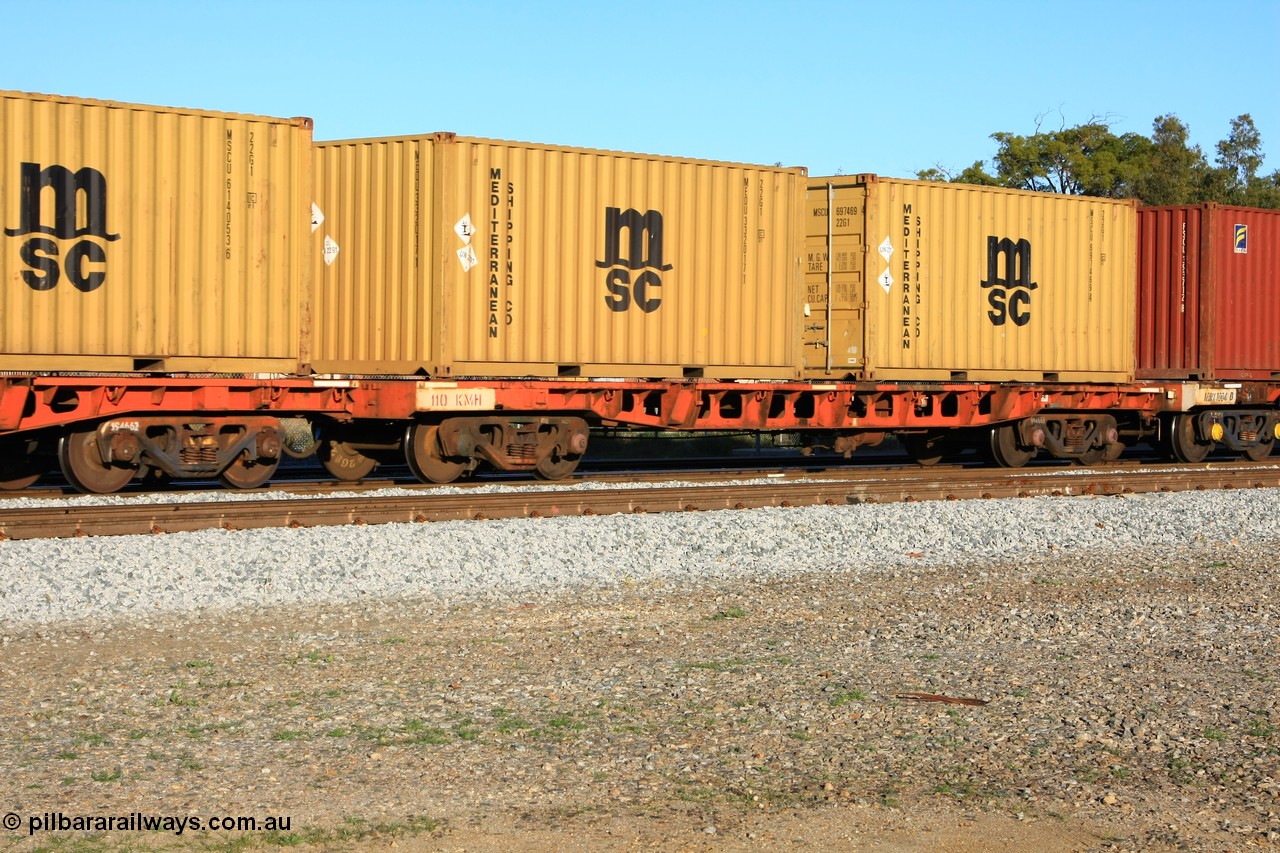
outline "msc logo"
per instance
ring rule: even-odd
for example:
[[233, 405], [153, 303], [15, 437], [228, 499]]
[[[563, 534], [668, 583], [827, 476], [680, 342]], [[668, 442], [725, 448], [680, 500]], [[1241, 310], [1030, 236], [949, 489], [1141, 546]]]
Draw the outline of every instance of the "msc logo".
[[[981, 287], [988, 290], [987, 300], [992, 310], [988, 311], [988, 316], [993, 325], [1002, 326], [1010, 319], [1019, 327], [1026, 325], [1030, 320], [1031, 291], [1038, 289], [1038, 284], [1031, 281], [1031, 245], [1027, 240], [1021, 239], [1015, 242], [1008, 238], [988, 236], [987, 279], [979, 283]], [[1003, 259], [1003, 276], [1000, 274]]]
[[[74, 173], [62, 165], [53, 165], [42, 169], [39, 163], [23, 162], [20, 168], [20, 218], [17, 228], [4, 228], [5, 236], [51, 235], [49, 237], [33, 236], [22, 244], [18, 254], [29, 269], [22, 271], [23, 281], [34, 290], [45, 291], [55, 288], [64, 272], [73, 287], [85, 293], [97, 290], [105, 281], [106, 250], [99, 241], [108, 242], [120, 239], [120, 234], [109, 234], [106, 221], [106, 180], [99, 171], [86, 167]], [[42, 203], [47, 200], [45, 189], [52, 190], [52, 224], [48, 223]], [[74, 241], [60, 258], [61, 241]]]
[[[605, 279], [605, 285], [610, 294], [605, 297], [606, 305], [615, 312], [627, 311], [633, 304], [646, 314], [657, 310], [661, 303], [661, 298], [657, 291], [663, 285], [659, 273], [671, 270], [673, 265], [663, 263], [663, 221], [661, 212], [651, 210], [643, 214], [630, 208], [624, 212], [614, 207], [607, 207], [605, 216], [604, 259], [595, 263], [598, 268], [610, 270]], [[628, 233], [626, 245], [627, 254], [622, 256], [624, 228]], [[634, 280], [631, 273], [639, 271]]]
[[1247, 254], [1248, 230], [1247, 224], [1234, 224], [1233, 229], [1233, 235], [1234, 253], [1239, 254]]

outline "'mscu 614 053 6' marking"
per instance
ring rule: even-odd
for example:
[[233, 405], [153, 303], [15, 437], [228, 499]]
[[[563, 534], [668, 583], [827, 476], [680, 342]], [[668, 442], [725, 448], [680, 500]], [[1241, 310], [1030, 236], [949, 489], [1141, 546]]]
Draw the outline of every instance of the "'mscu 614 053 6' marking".
[[[38, 163], [22, 162], [20, 174], [19, 222], [17, 227], [3, 229], [7, 237], [32, 236], [19, 248], [19, 255], [28, 268], [22, 272], [22, 279], [32, 290], [45, 291], [55, 288], [64, 273], [74, 288], [86, 293], [101, 287], [105, 280], [106, 249], [102, 242], [118, 241], [121, 235], [109, 233], [107, 226], [107, 187], [105, 177], [95, 169], [84, 167], [75, 172], [59, 164], [43, 168]], [[46, 224], [42, 203], [46, 187], [53, 192], [53, 225]], [[75, 241], [61, 255], [61, 241]], [[84, 206], [82, 218], [80, 206], [81, 198]]]

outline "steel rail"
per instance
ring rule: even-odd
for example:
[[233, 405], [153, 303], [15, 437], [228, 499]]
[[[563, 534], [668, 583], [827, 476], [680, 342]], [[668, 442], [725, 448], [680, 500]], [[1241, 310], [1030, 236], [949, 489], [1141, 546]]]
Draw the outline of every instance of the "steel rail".
[[612, 489], [567, 489], [551, 486], [520, 491], [442, 495], [428, 490], [409, 496], [367, 496], [171, 503], [135, 503], [98, 506], [75, 505], [0, 509], [0, 539], [22, 539], [181, 532], [220, 528], [229, 530], [462, 520], [602, 515], [606, 514], [735, 509], [1037, 496], [1114, 495], [1169, 491], [1280, 487], [1280, 466], [1228, 463], [1196, 467], [1167, 467], [1153, 471], [1130, 468], [1083, 470], [1046, 469], [1016, 472], [958, 468], [902, 469], [878, 475], [800, 481], [784, 480]]

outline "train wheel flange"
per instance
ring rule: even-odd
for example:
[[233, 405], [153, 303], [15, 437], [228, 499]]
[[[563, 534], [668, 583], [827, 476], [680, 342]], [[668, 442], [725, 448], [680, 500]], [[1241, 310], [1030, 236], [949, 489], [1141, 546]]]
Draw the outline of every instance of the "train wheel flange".
[[12, 466], [6, 466], [0, 469], [0, 491], [13, 491], [25, 489], [36, 482], [44, 471], [21, 473]]
[[546, 480], [560, 480], [569, 477], [576, 469], [581, 458], [580, 454], [569, 456], [559, 454], [559, 448], [555, 448], [536, 463], [534, 473], [538, 478]]
[[415, 424], [407, 428], [405, 443], [405, 456], [411, 470], [423, 482], [442, 484], [450, 483], [458, 479], [468, 468], [468, 461], [444, 458], [438, 435], [439, 429], [438, 425]]
[[924, 466], [932, 466], [940, 462], [952, 449], [952, 439], [945, 433], [932, 432], [928, 433], [914, 433], [901, 436], [901, 442], [908, 455], [918, 464]]
[[1036, 449], [1023, 450], [1018, 443], [1018, 431], [1017, 424], [1005, 424], [991, 428], [989, 446], [991, 459], [1002, 468], [1020, 468], [1026, 465], [1036, 453]]
[[279, 465], [279, 458], [268, 460], [257, 459], [253, 460], [248, 459], [246, 454], [242, 454], [234, 460], [218, 475], [218, 479], [226, 486], [237, 489], [254, 489], [262, 486], [273, 476]]
[[1213, 447], [1213, 442], [1204, 443], [1197, 440], [1195, 434], [1195, 416], [1186, 413], [1176, 415], [1167, 425], [1165, 436], [1165, 448], [1168, 454], [1177, 461], [1188, 463], [1197, 463], [1203, 461], [1209, 454]]
[[1103, 460], [1106, 456], [1107, 450], [1107, 446], [1097, 447], [1095, 446], [1084, 452], [1078, 456], [1073, 458], [1074, 463], [1084, 466], [1092, 466]]
[[1251, 461], [1258, 462], [1266, 460], [1274, 451], [1277, 443], [1275, 438], [1271, 437], [1265, 442], [1260, 440], [1258, 443], [1249, 447], [1242, 452], [1243, 457]]
[[69, 432], [60, 439], [58, 450], [59, 463], [64, 476], [79, 491], [94, 494], [106, 494], [116, 492], [130, 481], [136, 473], [136, 465], [121, 465], [106, 463], [99, 449], [100, 436], [96, 426]]
[[33, 440], [18, 439], [0, 443], [0, 490], [20, 490], [32, 485], [48, 468], [48, 460], [38, 455], [37, 443]]

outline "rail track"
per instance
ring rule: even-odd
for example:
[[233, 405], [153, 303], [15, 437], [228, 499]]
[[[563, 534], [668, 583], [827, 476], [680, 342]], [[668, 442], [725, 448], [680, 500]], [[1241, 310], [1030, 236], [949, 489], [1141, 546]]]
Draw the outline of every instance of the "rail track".
[[210, 529], [245, 529], [522, 518], [852, 504], [1007, 497], [1109, 495], [1198, 490], [1280, 487], [1280, 464], [1220, 462], [1190, 466], [1122, 465], [1100, 469], [1050, 468], [1010, 471], [956, 467], [912, 468], [811, 473], [796, 477], [777, 474], [716, 475], [716, 483], [689, 483], [685, 474], [678, 485], [575, 487], [548, 484], [494, 492], [418, 487], [409, 495], [360, 494], [337, 497], [275, 497], [268, 499], [194, 501], [159, 503], [124, 501], [107, 505], [66, 504], [57, 506], [0, 508], [0, 539], [18, 539], [171, 533]]

